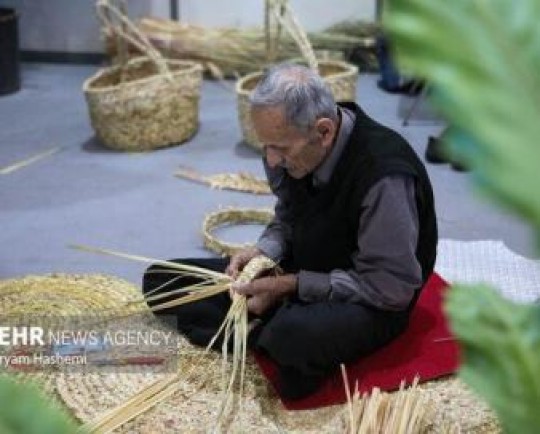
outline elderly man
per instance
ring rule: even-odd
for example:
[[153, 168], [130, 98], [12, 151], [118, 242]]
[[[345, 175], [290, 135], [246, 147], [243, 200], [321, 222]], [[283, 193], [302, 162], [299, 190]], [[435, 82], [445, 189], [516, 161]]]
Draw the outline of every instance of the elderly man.
[[[437, 230], [432, 190], [425, 168], [411, 148], [401, 136], [371, 119], [354, 103], [336, 104], [328, 87], [318, 75], [305, 67], [282, 63], [266, 72], [251, 96], [251, 116], [258, 138], [264, 146], [264, 165], [271, 188], [277, 198], [274, 218], [253, 248], [245, 249], [231, 258], [225, 271], [235, 278], [250, 259], [262, 253], [279, 262], [285, 273], [279, 276], [261, 277], [246, 285], [233, 287], [235, 291], [248, 297], [248, 309], [259, 322], [250, 335], [250, 346], [267, 354], [279, 365], [280, 393], [291, 400], [313, 392], [323, 378], [344, 362], [350, 362], [385, 345], [402, 332], [423, 285], [433, 269], [436, 254]], [[221, 295], [182, 307], [170, 312], [178, 315], [178, 327], [195, 344], [206, 344], [218, 328], [230, 304], [229, 296]], [[167, 275], [147, 273], [144, 284], [146, 291], [166, 282]], [[187, 262], [219, 270], [225, 268], [228, 260], [208, 259]]]

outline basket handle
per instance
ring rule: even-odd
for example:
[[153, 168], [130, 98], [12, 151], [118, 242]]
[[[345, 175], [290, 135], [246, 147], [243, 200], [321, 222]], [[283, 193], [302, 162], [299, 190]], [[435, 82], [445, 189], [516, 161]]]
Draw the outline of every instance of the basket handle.
[[[265, 0], [265, 16], [264, 14], [265, 24], [264, 28], [265, 32], [265, 41], [266, 63], [271, 64], [275, 62], [278, 53], [282, 30], [282, 26], [280, 22], [276, 20], [275, 24], [276, 28], [274, 38], [272, 34], [272, 27], [274, 24], [272, 8], [274, 7], [269, 0]], [[284, 15], [284, 8], [281, 4], [277, 13]]]
[[[160, 73], [166, 76], [169, 80], [173, 80], [172, 75], [166, 61], [163, 57], [152, 45], [148, 39], [132, 22], [125, 13], [125, 4], [123, 0], [121, 4], [122, 10], [112, 4], [110, 0], [98, 0], [96, 4], [96, 11], [103, 25], [116, 35], [119, 41], [128, 42], [132, 44], [155, 63]], [[127, 62], [127, 50], [124, 43], [119, 45], [119, 51], [121, 62]], [[115, 20], [119, 23], [115, 25]]]
[[[318, 73], [318, 63], [311, 44], [306, 33], [303, 29], [286, 0], [267, 0], [268, 11], [272, 14], [280, 25], [286, 29], [296, 43], [306, 61], [311, 69]], [[267, 23], [269, 23], [269, 18], [266, 18]]]

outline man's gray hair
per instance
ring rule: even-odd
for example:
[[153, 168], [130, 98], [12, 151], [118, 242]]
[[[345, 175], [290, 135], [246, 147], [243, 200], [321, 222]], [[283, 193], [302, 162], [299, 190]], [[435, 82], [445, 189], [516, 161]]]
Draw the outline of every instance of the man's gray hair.
[[250, 96], [250, 101], [252, 108], [258, 108], [283, 107], [287, 124], [305, 131], [313, 126], [317, 119], [325, 117], [338, 121], [337, 107], [333, 96], [328, 86], [319, 75], [307, 67], [290, 63], [282, 63], [267, 70]]

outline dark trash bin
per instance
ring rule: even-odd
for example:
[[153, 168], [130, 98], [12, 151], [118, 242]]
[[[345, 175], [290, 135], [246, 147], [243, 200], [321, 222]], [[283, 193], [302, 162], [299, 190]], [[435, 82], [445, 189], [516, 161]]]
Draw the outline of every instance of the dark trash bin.
[[20, 89], [20, 75], [19, 52], [18, 27], [18, 16], [14, 9], [8, 8], [0, 8], [0, 95], [3, 95], [15, 92]]

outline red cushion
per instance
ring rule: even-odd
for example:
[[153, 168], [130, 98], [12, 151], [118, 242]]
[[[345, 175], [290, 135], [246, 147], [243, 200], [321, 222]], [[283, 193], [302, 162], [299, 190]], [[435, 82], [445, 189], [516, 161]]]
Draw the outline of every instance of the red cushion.
[[[347, 365], [347, 373], [352, 391], [357, 382], [360, 392], [369, 392], [374, 386], [384, 390], [393, 390], [398, 388], [403, 379], [410, 385], [415, 376], [419, 376], [421, 381], [425, 381], [454, 373], [457, 369], [459, 362], [459, 353], [457, 343], [452, 339], [442, 307], [444, 294], [449, 286], [440, 276], [434, 273], [427, 282], [411, 315], [410, 323], [406, 331], [387, 346], [366, 357]], [[285, 407], [290, 410], [310, 409], [345, 402], [346, 398], [341, 373], [337, 371], [333, 376], [329, 377], [315, 393], [300, 400], [290, 401], [281, 398]], [[277, 366], [269, 359], [257, 353], [255, 357], [259, 366], [272, 385], [276, 382]]]

